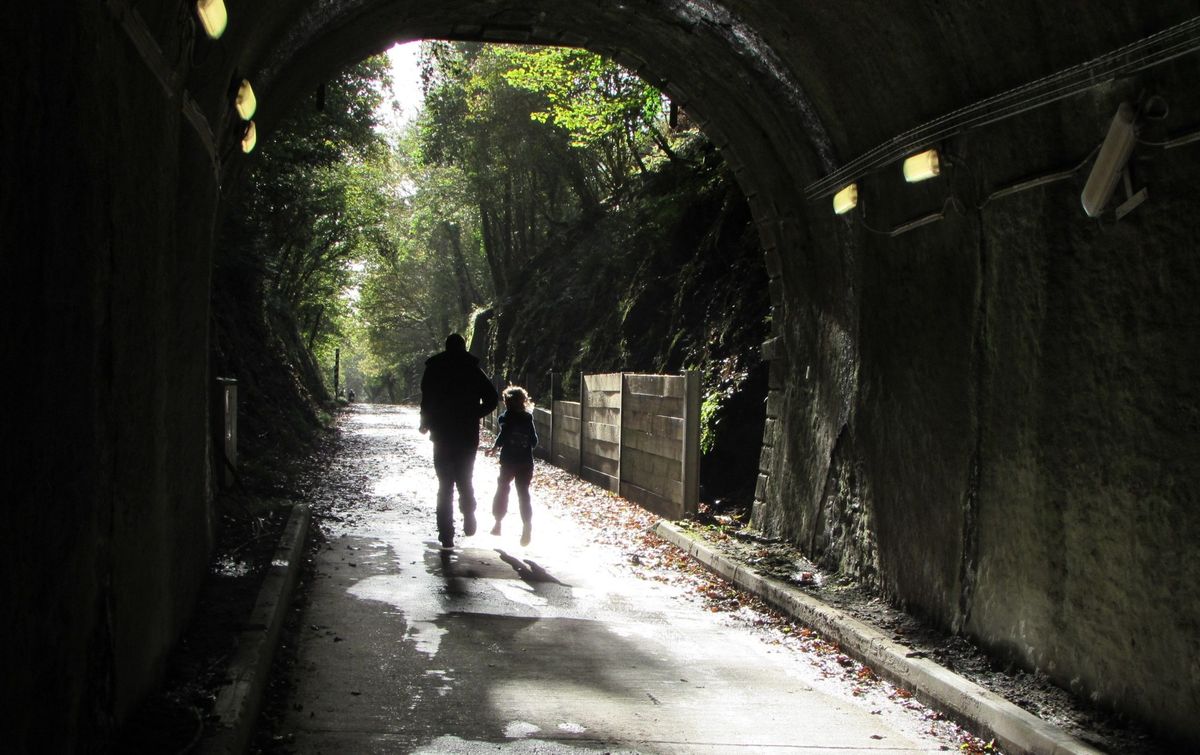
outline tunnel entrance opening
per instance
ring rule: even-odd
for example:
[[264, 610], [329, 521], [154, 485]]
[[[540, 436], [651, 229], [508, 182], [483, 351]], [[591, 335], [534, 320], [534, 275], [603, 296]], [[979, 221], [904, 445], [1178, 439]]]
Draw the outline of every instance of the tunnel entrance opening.
[[[664, 92], [679, 111], [710, 138], [726, 162], [747, 201], [748, 214], [767, 258], [749, 270], [756, 299], [765, 296], [774, 308], [776, 331], [762, 334], [776, 337], [772, 354], [781, 355], [783, 314], [782, 249], [802, 244], [806, 231], [794, 209], [801, 201], [796, 173], [798, 165], [818, 165], [821, 173], [832, 167], [830, 143], [810, 101], [758, 30], [721, 6], [692, 3], [658, 7], [540, 5], [535, 8], [493, 9], [483, 12], [468, 2], [431, 9], [392, 6], [357, 9], [339, 27], [336, 10], [311, 26], [302, 22], [291, 39], [261, 48], [259, 75], [266, 95], [289, 103], [312, 91], [328, 70], [399, 41], [416, 38], [561, 45], [595, 51], [618, 62]], [[770, 490], [765, 481], [769, 469], [758, 460], [776, 458], [762, 449], [763, 440], [774, 441], [765, 414], [780, 403], [763, 401], [761, 394], [743, 414], [755, 430], [740, 434], [736, 449], [719, 449], [709, 470], [728, 469], [722, 461], [736, 460], [735, 482], [711, 478], [706, 488], [714, 502], [759, 512], [759, 525], [778, 529], [779, 518], [761, 516]], [[752, 383], [755, 391], [767, 390], [766, 367]], [[788, 136], [798, 122], [802, 125], [800, 142]], [[273, 114], [259, 116], [268, 133]], [[724, 419], [727, 431], [739, 419]], [[524, 373], [528, 365], [513, 365]]]
[[[474, 334], [473, 348], [501, 382], [520, 382], [539, 397], [548, 393], [547, 376], [593, 371], [676, 372], [686, 367], [701, 370], [706, 400], [702, 501], [747, 520], [755, 492], [767, 381], [758, 346], [767, 338], [768, 285], [746, 202], [709, 143], [679, 124], [689, 120], [632, 73], [578, 49], [427, 44], [422, 76], [431, 104], [405, 131], [381, 134], [369, 122], [388, 105], [370, 92], [381, 61], [361, 64], [324, 82], [266, 137], [240, 191], [227, 205], [214, 282], [214, 369], [223, 374], [251, 373], [260, 380], [246, 384], [249, 438], [267, 437], [301, 410], [265, 410], [273, 391], [303, 402], [290, 388], [307, 383], [310, 397], [332, 396], [343, 368], [352, 368], [359, 398], [395, 402], [416, 397], [421, 363], [452, 329]], [[302, 378], [264, 381], [273, 370], [260, 357], [281, 358]], [[275, 337], [262, 330], [261, 311], [278, 312]], [[292, 345], [274, 354], [253, 344], [265, 340]]]

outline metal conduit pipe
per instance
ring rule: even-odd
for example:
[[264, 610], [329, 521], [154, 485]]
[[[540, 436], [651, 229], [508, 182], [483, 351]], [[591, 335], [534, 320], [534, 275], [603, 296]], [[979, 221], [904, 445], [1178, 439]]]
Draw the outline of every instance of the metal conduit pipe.
[[966, 106], [893, 137], [805, 188], [805, 194], [811, 201], [831, 195], [847, 184], [874, 170], [936, 142], [970, 129], [997, 122], [1057, 101], [1120, 77], [1129, 75], [1200, 50], [1200, 16], [1189, 20], [1089, 61]]

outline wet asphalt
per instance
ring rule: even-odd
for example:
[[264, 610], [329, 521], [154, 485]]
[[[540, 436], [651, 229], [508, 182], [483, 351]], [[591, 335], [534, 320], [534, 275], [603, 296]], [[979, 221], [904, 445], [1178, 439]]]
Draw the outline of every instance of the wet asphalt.
[[620, 568], [612, 550], [588, 541], [586, 529], [557, 514], [552, 496], [535, 490], [533, 540], [521, 548], [519, 517], [511, 511], [502, 536], [489, 535], [496, 462], [480, 454], [475, 468], [480, 531], [446, 552], [436, 541], [431, 444], [418, 432], [415, 408], [358, 405], [342, 418], [343, 450], [316, 496], [329, 514], [322, 521], [327, 541], [317, 555], [288, 675], [291, 694], [279, 725], [293, 751], [307, 753], [929, 753], [950, 749], [918, 715], [849, 693], [796, 651], [776, 646], [683, 598], [677, 586], [641, 579]]

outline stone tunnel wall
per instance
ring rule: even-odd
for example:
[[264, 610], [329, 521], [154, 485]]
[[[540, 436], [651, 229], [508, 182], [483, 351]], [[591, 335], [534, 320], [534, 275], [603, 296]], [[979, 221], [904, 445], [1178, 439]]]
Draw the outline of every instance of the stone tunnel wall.
[[[330, 72], [400, 37], [425, 36], [577, 44], [613, 54], [671, 92], [723, 150], [747, 194], [767, 250], [775, 329], [763, 495], [755, 520], [861, 577], [919, 613], [1178, 737], [1200, 742], [1200, 614], [1196, 483], [1200, 476], [1197, 267], [1199, 146], [1162, 153], [1140, 146], [1136, 175], [1151, 188], [1150, 202], [1119, 223], [1088, 221], [1078, 208], [1079, 178], [979, 206], [987, 188], [1075, 163], [1099, 141], [1118, 101], [1157, 90], [1170, 100], [1172, 129], [1200, 128], [1195, 56], [944, 143], [956, 161], [937, 182], [904, 187], [892, 166], [863, 178], [861, 209], [839, 219], [801, 189], [846, 160], [934, 116], [1089, 58], [1200, 13], [1198, 2], [1091, 6], [1086, 16], [1072, 0], [943, 0], [908, 3], [679, 2], [298, 0], [268, 4], [231, 0], [231, 30], [219, 44], [198, 41], [183, 3], [136, 2], [156, 44], [209, 118], [228, 182], [238, 175], [226, 89], [240, 75], [260, 86], [262, 139], [290, 102]], [[5, 457], [12, 550], [2, 603], [21, 618], [3, 649], [16, 747], [63, 750], [121, 719], [153, 682], [192, 604], [207, 550], [208, 271], [218, 190], [202, 144], [118, 25], [107, 3], [25, 5], [3, 16], [0, 203], [1, 281], [18, 325], [4, 329], [5, 352], [28, 367], [10, 420], [23, 442]], [[943, 207], [947, 219], [892, 239], [873, 232]]]
[[[100, 3], [63, 3], [31, 10], [5, 9], [0, 60], [5, 107], [0, 108], [0, 270], [10, 322], [2, 329], [6, 371], [20, 379], [9, 383], [3, 493], [5, 542], [2, 600], [10, 632], [2, 646], [7, 749], [17, 752], [101, 751], [106, 738], [162, 674], [166, 656], [190, 615], [209, 549], [207, 402], [207, 354], [209, 257], [216, 196], [213, 167], [154, 77]], [[175, 7], [158, 18], [143, 9], [163, 40], [180, 40]]]
[[[837, 165], [933, 117], [1095, 57], [1200, 13], [1199, 3], [1080, 10], [1073, 2], [925, 2], [858, 6], [739, 1], [623, 4], [527, 2], [519, 7], [464, 1], [453, 5], [475, 23], [458, 23], [448, 8], [408, 3], [363, 2], [337, 20], [308, 18], [301, 31], [267, 55], [277, 92], [302, 91], [321, 61], [347, 59], [398, 27], [439, 37], [579, 44], [611, 55], [667, 90], [721, 148], [749, 199], [766, 250], [775, 333], [761, 503], [755, 520], [872, 584], [933, 622], [965, 632], [999, 653], [1177, 737], [1200, 741], [1192, 712], [1200, 701], [1199, 603], [1192, 559], [1198, 524], [1190, 483], [1198, 479], [1194, 406], [1200, 308], [1194, 303], [1197, 192], [1186, 181], [1200, 163], [1199, 146], [1161, 155], [1145, 147], [1134, 169], [1154, 199], [1118, 224], [1085, 219], [1077, 197], [1084, 177], [983, 204], [990, 191], [1023, 178], [1078, 164], [1102, 138], [1119, 101], [1158, 91], [1171, 101], [1170, 129], [1200, 127], [1193, 56], [940, 143], [952, 163], [940, 180], [906, 187], [895, 164], [861, 179], [862, 208], [840, 219], [801, 189]], [[877, 232], [939, 209], [947, 219], [892, 239]]]
[[[1150, 722], [1160, 733], [1194, 743], [1200, 740], [1193, 712], [1200, 708], [1200, 571], [1196, 559], [1200, 514], [1195, 483], [1200, 476], [1200, 284], [1199, 143], [1168, 151], [1140, 144], [1133, 162], [1134, 187], [1148, 186], [1150, 200], [1120, 221], [1086, 219], [1079, 198], [1087, 168], [1072, 179], [981, 204], [987, 192], [1007, 182], [1076, 165], [1100, 141], [1119, 102], [1155, 91], [1170, 99], [1174, 132], [1200, 127], [1200, 102], [1187, 82], [1198, 68], [1195, 59], [1171, 64], [1006, 123], [949, 140], [941, 146], [956, 159], [935, 182], [906, 187], [896, 173], [865, 178], [860, 218], [807, 217], [818, 246], [854, 245], [849, 304], [812, 291], [810, 277], [831, 263], [822, 249], [780, 243], [787, 321], [771, 348], [775, 432], [764, 451], [763, 499], [755, 519], [940, 625], [961, 631], [1003, 657], [1045, 674], [1086, 698]], [[892, 238], [872, 232], [939, 209], [953, 196], [944, 221]]]

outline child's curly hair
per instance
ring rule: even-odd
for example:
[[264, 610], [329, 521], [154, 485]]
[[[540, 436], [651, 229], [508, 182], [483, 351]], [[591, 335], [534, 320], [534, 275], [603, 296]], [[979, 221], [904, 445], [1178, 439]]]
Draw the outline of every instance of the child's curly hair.
[[523, 388], [519, 386], [514, 385], [507, 388], [503, 391], [503, 397], [505, 408], [509, 410], [518, 409], [527, 409], [531, 407], [531, 402], [527, 391]]

